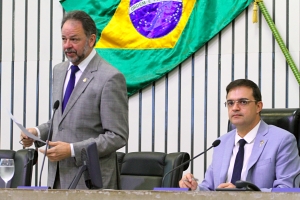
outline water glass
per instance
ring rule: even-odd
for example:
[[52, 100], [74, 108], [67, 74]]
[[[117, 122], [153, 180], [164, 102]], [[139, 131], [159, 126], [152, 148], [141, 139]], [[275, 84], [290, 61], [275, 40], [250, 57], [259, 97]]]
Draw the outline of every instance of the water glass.
[[0, 176], [3, 180], [5, 183], [5, 189], [7, 186], [7, 182], [11, 180], [14, 174], [14, 168], [15, 170], [14, 163], [14, 159], [1, 159], [0, 162]]

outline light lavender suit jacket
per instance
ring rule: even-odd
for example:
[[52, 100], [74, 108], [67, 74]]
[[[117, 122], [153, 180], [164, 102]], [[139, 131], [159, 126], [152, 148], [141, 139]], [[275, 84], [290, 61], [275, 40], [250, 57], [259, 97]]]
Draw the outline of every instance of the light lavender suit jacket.
[[[275, 126], [267, 124], [262, 120], [255, 139], [253, 149], [247, 167], [247, 176], [246, 181], [252, 182], [264, 191], [269, 191], [273, 188], [293, 188], [293, 181], [297, 174], [300, 173], [300, 159], [298, 153], [297, 143], [295, 137], [289, 132]], [[230, 132], [220, 137], [221, 142], [220, 145], [214, 148], [213, 159], [211, 164], [207, 170], [203, 182], [199, 186], [199, 190], [215, 190], [219, 184], [226, 182], [227, 174], [234, 145], [236, 129], [235, 129]]]
[[[107, 63], [97, 54], [96, 54], [86, 68], [74, 89], [65, 109], [63, 114], [61, 108], [63, 96], [63, 89], [68, 66], [68, 62], [61, 63], [55, 66], [53, 72], [53, 102], [59, 99], [60, 105], [54, 116], [53, 125], [53, 136], [52, 141], [63, 141], [74, 145], [75, 156], [59, 161], [59, 168], [61, 188], [68, 188], [76, 174], [78, 169], [82, 165], [81, 156], [81, 150], [92, 142], [96, 142], [99, 156], [99, 160], [102, 176], [104, 188], [117, 189], [117, 170], [116, 151], [127, 144], [128, 138], [128, 100], [126, 84], [124, 76], [116, 69]], [[53, 187], [57, 166], [57, 162], [49, 162], [48, 181], [48, 186]], [[46, 140], [49, 128], [50, 120], [46, 123], [38, 126], [41, 134], [41, 139]], [[79, 189], [87, 189], [82, 175], [77, 187]]]

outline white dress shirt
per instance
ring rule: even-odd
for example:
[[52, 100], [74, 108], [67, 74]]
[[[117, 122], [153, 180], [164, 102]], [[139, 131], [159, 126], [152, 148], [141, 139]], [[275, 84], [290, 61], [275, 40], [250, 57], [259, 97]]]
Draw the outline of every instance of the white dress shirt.
[[[78, 65], [79, 71], [76, 72], [75, 77], [75, 83], [74, 87], [75, 87], [83, 72], [86, 68], [89, 63], [96, 53], [95, 49], [94, 48], [86, 59], [85, 59]], [[71, 72], [71, 66], [73, 65], [70, 61], [67, 74], [65, 80], [63, 94], [63, 98], [70, 78]]]
[[249, 133], [248, 132], [244, 138], [243, 138], [238, 135], [238, 132], [236, 132], [235, 139], [235, 146], [234, 146], [232, 155], [230, 161], [230, 163], [227, 174], [227, 178], [226, 183], [230, 182], [232, 177], [235, 160], [237, 153], [239, 149], [239, 145], [238, 141], [241, 139], [243, 139], [247, 142], [246, 143], [244, 147], [244, 159], [242, 171], [241, 176], [241, 180], [246, 180], [247, 174], [246, 170], [248, 165], [249, 159], [250, 158], [254, 143], [254, 140], [257, 134], [258, 129], [261, 122], [260, 120], [259, 122]]

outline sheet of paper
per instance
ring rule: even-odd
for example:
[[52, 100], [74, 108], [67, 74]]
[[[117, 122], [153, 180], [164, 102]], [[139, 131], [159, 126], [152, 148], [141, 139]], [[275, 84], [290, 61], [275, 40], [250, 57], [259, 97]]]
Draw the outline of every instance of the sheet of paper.
[[38, 141], [46, 144], [46, 142], [37, 137], [28, 131], [27, 130], [27, 129], [23, 127], [20, 123], [18, 123], [14, 116], [10, 113], [9, 112], [10, 116], [10, 117], [21, 130], [24, 134], [33, 139], [36, 141]]

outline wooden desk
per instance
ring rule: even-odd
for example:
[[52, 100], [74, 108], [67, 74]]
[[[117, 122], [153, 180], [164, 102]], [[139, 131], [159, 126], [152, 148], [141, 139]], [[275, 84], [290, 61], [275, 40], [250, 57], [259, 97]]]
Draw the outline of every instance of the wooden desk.
[[300, 200], [300, 193], [275, 193], [253, 192], [185, 192], [176, 192], [154, 191], [132, 191], [104, 190], [33, 190], [11, 189], [0, 189], [0, 200], [59, 200], [61, 199], [66, 200], [90, 200], [94, 199], [107, 200], [122, 200], [126, 199], [135, 200], [151, 200], [155, 199], [160, 200], [189, 200], [193, 199], [210, 200], [266, 200], [270, 199], [275, 200], [280, 200], [284, 199], [289, 200]]

